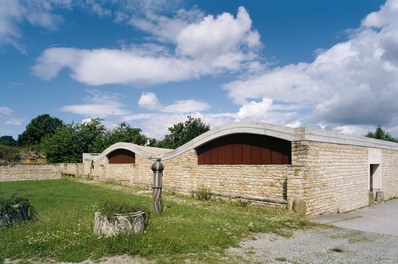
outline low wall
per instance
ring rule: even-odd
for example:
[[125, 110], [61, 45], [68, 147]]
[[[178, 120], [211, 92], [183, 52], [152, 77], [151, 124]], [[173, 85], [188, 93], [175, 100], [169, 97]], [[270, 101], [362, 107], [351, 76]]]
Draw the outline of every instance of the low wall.
[[36, 180], [57, 179], [61, 179], [61, 172], [58, 164], [0, 164], [0, 181], [7, 181], [30, 180]]
[[61, 172], [63, 174], [71, 176], [79, 177], [86, 174], [88, 175], [89, 174], [89, 166], [87, 170], [88, 172], [86, 173], [85, 174], [85, 169], [83, 163], [62, 163], [58, 165]]
[[279, 203], [287, 203], [287, 184], [288, 178], [294, 177], [294, 168], [290, 165], [198, 165], [195, 150], [191, 150], [172, 159], [161, 161], [165, 166], [163, 182], [166, 187], [173, 188], [180, 192], [189, 193], [197, 191], [202, 187], [208, 188], [211, 192], [225, 196], [238, 197], [245, 197], [255, 199], [262, 199]]

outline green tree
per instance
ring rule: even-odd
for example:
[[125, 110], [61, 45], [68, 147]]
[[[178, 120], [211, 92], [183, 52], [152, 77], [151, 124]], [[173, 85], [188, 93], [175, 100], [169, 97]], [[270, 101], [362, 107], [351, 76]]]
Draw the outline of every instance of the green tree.
[[188, 116], [186, 121], [183, 124], [182, 122], [174, 125], [168, 128], [170, 133], [166, 135], [164, 139], [156, 143], [156, 147], [169, 148], [176, 148], [188, 142], [198, 136], [206, 132], [210, 129], [209, 125], [204, 124], [200, 118], [195, 118]]
[[99, 153], [111, 145], [118, 142], [125, 142], [134, 143], [139, 145], [143, 145], [147, 142], [147, 137], [141, 134], [141, 129], [135, 128], [131, 128], [127, 123], [122, 123], [116, 128], [108, 132], [100, 119], [97, 118], [81, 124], [72, 124], [61, 127], [52, 134], [47, 136], [42, 140], [41, 149], [45, 152], [48, 162], [52, 163], [69, 162], [69, 163], [82, 162], [82, 153]]
[[122, 142], [133, 143], [139, 145], [145, 145], [147, 141], [147, 137], [141, 134], [142, 130], [140, 128], [136, 128], [130, 127], [131, 126], [124, 122], [119, 125], [119, 126], [112, 130], [107, 132], [105, 135], [104, 140], [104, 145], [101, 149], [105, 149], [113, 144], [117, 143], [118, 142]]
[[366, 137], [373, 138], [381, 140], [396, 142], [398, 142], [398, 139], [395, 138], [390, 135], [389, 133], [382, 129], [382, 128], [379, 124], [374, 132], [368, 132], [366, 136]]
[[99, 146], [98, 147], [98, 142], [102, 140], [105, 135], [106, 129], [104, 125], [102, 124], [102, 120], [98, 118], [94, 118], [86, 122], [79, 124], [75, 126], [75, 139], [81, 147], [81, 153], [91, 153], [102, 152], [103, 149]]
[[101, 140], [106, 130], [100, 119], [96, 118], [81, 124], [71, 124], [60, 127], [52, 134], [50, 134], [43, 139], [40, 146], [46, 155], [48, 162], [53, 163], [65, 162], [70, 163], [82, 162], [82, 153], [100, 152], [102, 151], [96, 148], [96, 142]]
[[18, 144], [22, 146], [31, 146], [38, 145], [45, 136], [53, 134], [58, 128], [64, 126], [63, 121], [55, 117], [51, 117], [51, 116], [47, 114], [42, 114], [44, 115], [40, 115], [33, 119], [31, 121], [26, 127], [25, 131], [19, 135], [18, 140]]
[[16, 140], [11, 136], [7, 136], [8, 135], [4, 136], [1, 136], [0, 139], [0, 145], [9, 146], [16, 146], [17, 144]]
[[71, 124], [64, 126], [60, 127], [52, 134], [46, 136], [42, 141], [40, 146], [46, 155], [47, 161], [50, 163], [57, 163], [64, 162], [69, 163], [82, 162], [82, 154], [80, 151], [81, 147], [77, 139], [76, 126]]

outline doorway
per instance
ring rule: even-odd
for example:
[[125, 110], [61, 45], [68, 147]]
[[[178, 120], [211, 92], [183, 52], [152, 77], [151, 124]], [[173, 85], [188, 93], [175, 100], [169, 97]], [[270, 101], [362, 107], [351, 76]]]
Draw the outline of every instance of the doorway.
[[370, 164], [369, 170], [370, 168], [369, 175], [369, 191], [372, 192], [377, 191], [381, 189], [381, 176], [380, 165], [378, 164]]

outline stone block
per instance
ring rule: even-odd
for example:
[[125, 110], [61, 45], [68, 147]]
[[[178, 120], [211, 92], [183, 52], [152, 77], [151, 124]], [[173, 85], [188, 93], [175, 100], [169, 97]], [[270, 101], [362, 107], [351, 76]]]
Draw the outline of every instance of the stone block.
[[300, 216], [306, 216], [306, 203], [303, 199], [299, 198], [295, 199], [294, 198], [292, 208], [294, 212], [298, 214]]
[[375, 197], [375, 201], [378, 202], [383, 202], [384, 200], [384, 192], [382, 191], [377, 191]]
[[94, 234], [98, 236], [104, 236], [108, 237], [115, 236], [121, 234], [125, 235], [130, 234], [143, 234], [144, 228], [145, 212], [141, 211], [125, 214], [115, 214], [109, 218], [101, 214], [101, 212], [96, 212], [94, 218]]

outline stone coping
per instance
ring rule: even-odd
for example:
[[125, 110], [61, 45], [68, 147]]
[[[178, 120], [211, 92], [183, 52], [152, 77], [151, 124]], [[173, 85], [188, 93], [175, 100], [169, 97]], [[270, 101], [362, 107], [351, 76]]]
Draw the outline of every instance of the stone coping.
[[230, 123], [211, 130], [201, 135], [180, 147], [163, 155], [161, 158], [165, 160], [173, 158], [185, 152], [198, 147], [217, 138], [232, 134], [241, 133], [245, 133], [265, 135], [290, 141], [313, 141], [326, 143], [358, 146], [385, 149], [398, 150], [398, 143], [379, 140], [365, 137], [355, 136], [345, 134], [332, 131], [304, 127], [294, 128], [260, 122], [237, 122], [235, 123]]
[[158, 159], [161, 154], [163, 153], [171, 151], [171, 149], [165, 149], [142, 146], [140, 146], [135, 144], [123, 142], [119, 142], [112, 145], [102, 152], [103, 153], [97, 154], [90, 154], [84, 153], [83, 156], [83, 160], [91, 160], [96, 161], [102, 158], [112, 152], [118, 149], [125, 149], [135, 153], [148, 159]]
[[174, 150], [154, 148], [150, 147], [140, 146], [130, 143], [116, 143], [108, 148], [100, 154], [84, 154], [83, 158], [86, 160], [98, 160], [117, 149], [126, 149], [142, 156], [146, 158], [155, 160], [157, 159], [168, 160], [180, 155], [188, 151], [196, 148], [220, 137], [240, 133], [259, 134], [282, 139], [293, 142], [296, 141], [312, 141], [335, 144], [349, 145], [383, 149], [398, 150], [398, 143], [385, 141], [364, 137], [354, 136], [332, 131], [304, 127], [294, 128], [278, 125], [261, 122], [234, 122], [212, 129]]

